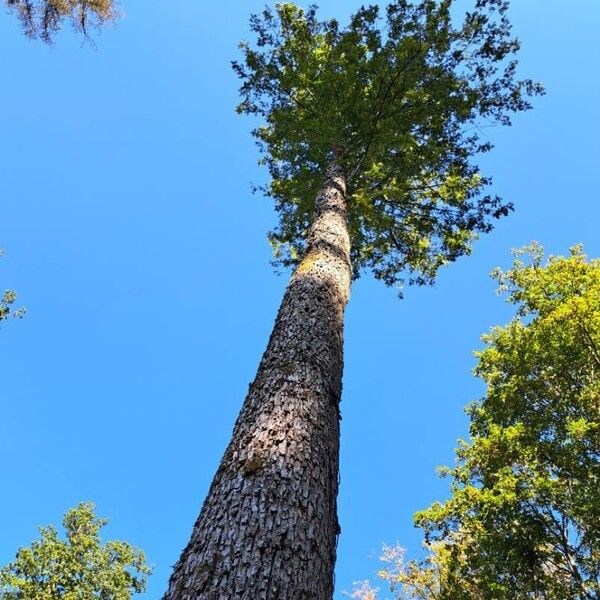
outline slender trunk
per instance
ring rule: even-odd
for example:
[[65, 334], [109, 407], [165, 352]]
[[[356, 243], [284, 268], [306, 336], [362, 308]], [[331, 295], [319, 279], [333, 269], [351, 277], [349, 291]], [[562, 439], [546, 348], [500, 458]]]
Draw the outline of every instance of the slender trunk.
[[331, 600], [333, 592], [333, 573], [339, 528], [336, 507], [339, 461], [339, 409], [343, 361], [343, 317], [350, 290], [351, 272], [344, 175], [335, 161], [329, 166], [325, 181], [316, 201], [315, 217], [310, 230], [306, 255], [290, 280], [266, 350], [234, 428], [232, 439], [224, 455], [194, 528], [191, 539], [175, 567], [165, 600]]

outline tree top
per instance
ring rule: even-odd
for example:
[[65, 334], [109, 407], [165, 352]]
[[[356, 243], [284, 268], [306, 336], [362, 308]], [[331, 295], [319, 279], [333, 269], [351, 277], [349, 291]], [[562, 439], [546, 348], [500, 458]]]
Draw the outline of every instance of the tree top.
[[147, 576], [153, 571], [147, 563], [143, 551], [123, 541], [101, 542], [100, 530], [108, 523], [107, 519], [96, 517], [93, 503], [87, 502], [67, 511], [63, 519], [65, 535], [63, 540], [53, 526], [40, 527], [41, 539], [35, 541], [28, 547], [20, 547], [14, 561], [0, 570], [0, 600], [90, 600], [94, 599], [131, 600], [132, 595], [145, 592]]
[[481, 128], [496, 124], [510, 125], [510, 114], [531, 108], [528, 97], [542, 92], [542, 86], [529, 80], [516, 80], [518, 41], [512, 36], [506, 0], [478, 0], [460, 23], [455, 25], [454, 0], [393, 1], [384, 11], [377, 6], [360, 7], [344, 28], [335, 20], [319, 21], [316, 6], [304, 10], [289, 2], [280, 3], [251, 18], [251, 29], [256, 36], [255, 44], [241, 43], [244, 60], [233, 65], [242, 82], [239, 112], [258, 116], [263, 122], [253, 131], [272, 180], [264, 190], [274, 201], [281, 221], [270, 235], [277, 265], [294, 266], [303, 255], [306, 235], [325, 168], [334, 156], [347, 174], [349, 221], [355, 276], [368, 269], [387, 284], [432, 283], [440, 266], [468, 253], [476, 234], [490, 231], [494, 219], [507, 214], [512, 206], [484, 193], [491, 180], [483, 176], [472, 158], [492, 148], [490, 142], [482, 139]]

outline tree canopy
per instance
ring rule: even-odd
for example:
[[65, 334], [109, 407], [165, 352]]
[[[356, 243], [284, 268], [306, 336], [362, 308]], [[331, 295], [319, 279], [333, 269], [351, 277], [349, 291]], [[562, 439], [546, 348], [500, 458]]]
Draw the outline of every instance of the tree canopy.
[[416, 524], [424, 529], [430, 553], [425, 561], [404, 562], [401, 555], [383, 574], [402, 598], [422, 598], [441, 600], [597, 599], [600, 592], [600, 260], [587, 260], [580, 247], [573, 248], [569, 257], [551, 257], [545, 263], [541, 247], [534, 244], [519, 253], [529, 255], [528, 263], [518, 258], [511, 270], [494, 273], [518, 313], [506, 327], [497, 327], [483, 337], [487, 347], [478, 354], [476, 372], [488, 385], [485, 397], [469, 406], [471, 441], [459, 443], [456, 467], [441, 470], [452, 479], [451, 498], [416, 514]]
[[517, 80], [515, 55], [520, 44], [512, 35], [505, 0], [479, 0], [458, 26], [453, 21], [454, 0], [393, 1], [383, 12], [376, 6], [361, 7], [344, 28], [335, 20], [319, 21], [315, 6], [305, 11], [287, 1], [252, 17], [251, 25], [257, 44], [242, 43], [244, 60], [233, 65], [242, 80], [240, 112], [260, 116], [264, 123], [253, 131], [272, 179], [264, 191], [273, 198], [281, 220], [270, 236], [277, 265], [296, 265], [306, 246], [306, 235], [325, 168], [334, 155], [346, 173], [354, 276], [367, 269], [388, 284], [432, 282], [440, 266], [468, 252], [477, 233], [490, 231], [493, 219], [507, 214], [512, 205], [483, 192], [491, 180], [481, 174], [472, 157], [491, 148], [490, 142], [481, 140], [480, 128], [497, 123], [510, 125], [510, 114], [530, 108], [528, 97], [542, 92], [542, 87], [530, 80]]
[[76, 30], [86, 35], [89, 29], [93, 27], [98, 27], [112, 21], [117, 15], [116, 0], [4, 0], [4, 4], [9, 10], [17, 15], [22, 24], [24, 31], [29, 37], [42, 39], [47, 42], [51, 42], [54, 34], [59, 31], [65, 22], [70, 22]]
[[65, 514], [63, 522], [67, 539], [62, 540], [53, 526], [40, 528], [41, 538], [30, 546], [18, 549], [16, 560], [0, 570], [0, 600], [130, 600], [133, 594], [145, 591], [146, 579], [151, 570], [142, 551], [125, 542], [111, 541], [101, 544], [100, 530], [108, 521], [95, 516], [93, 503], [83, 503]]

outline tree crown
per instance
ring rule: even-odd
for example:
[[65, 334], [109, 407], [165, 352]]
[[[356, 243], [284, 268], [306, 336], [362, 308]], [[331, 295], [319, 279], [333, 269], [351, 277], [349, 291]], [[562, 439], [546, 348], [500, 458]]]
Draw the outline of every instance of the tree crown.
[[102, 545], [99, 531], [108, 521], [95, 516], [93, 503], [83, 503], [65, 514], [63, 521], [66, 539], [62, 540], [53, 526], [40, 528], [41, 538], [30, 546], [18, 549], [15, 561], [0, 570], [0, 599], [6, 600], [130, 600], [132, 594], [145, 591], [146, 579], [151, 570], [142, 551], [125, 542], [112, 540]]
[[[459, 442], [456, 467], [441, 470], [452, 478], [451, 498], [415, 514], [416, 524], [425, 530], [427, 555], [423, 560], [407, 560], [401, 547], [384, 548], [382, 559], [386, 564], [377, 576], [388, 583], [396, 600], [563, 600], [568, 599], [596, 600], [600, 593], [600, 412], [600, 260], [587, 260], [580, 246], [572, 248], [569, 257], [551, 257], [545, 262], [541, 246], [534, 244], [516, 252], [519, 256], [510, 270], [493, 273], [516, 310], [516, 316], [506, 327], [496, 327], [483, 338], [488, 346], [477, 354], [479, 360], [476, 372], [487, 384], [486, 396], [471, 405], [471, 440]], [[377, 600], [377, 590], [364, 581], [351, 596], [360, 600]]]
[[[542, 248], [535, 244], [518, 253], [529, 255], [529, 261], [516, 260], [512, 269], [494, 273], [518, 314], [507, 326], [495, 328], [483, 338], [488, 346], [478, 354], [476, 373], [487, 383], [486, 397], [470, 406], [471, 441], [459, 443], [456, 467], [442, 471], [453, 478], [451, 498], [415, 515], [417, 523], [436, 544], [429, 567], [442, 564], [445, 576], [435, 597], [441, 600], [478, 597], [505, 599], [540, 597], [555, 600], [567, 598], [597, 598], [600, 591], [600, 416], [600, 260], [587, 260], [580, 247], [573, 248], [569, 257], [552, 257], [544, 263]], [[422, 575], [421, 571], [413, 566], [413, 574]]]
[[468, 252], [476, 234], [490, 230], [492, 220], [508, 213], [511, 205], [482, 192], [491, 181], [482, 175], [472, 159], [478, 153], [488, 151], [492, 145], [480, 139], [479, 127], [495, 123], [510, 124], [510, 114], [530, 108], [528, 96], [543, 92], [540, 84], [515, 79], [518, 41], [512, 37], [505, 0], [478, 0], [459, 26], [454, 25], [451, 12], [455, 0], [424, 0], [414, 3], [398, 0], [389, 5], [383, 17], [377, 5], [359, 9], [344, 29], [336, 20], [318, 21], [315, 6], [305, 11], [286, 1], [251, 18], [251, 28], [256, 36], [256, 44], [241, 43], [244, 60], [233, 64], [242, 81], [239, 112], [260, 116], [264, 123], [253, 131], [272, 179], [265, 190], [274, 200], [281, 221], [270, 237], [278, 265], [296, 265], [305, 248], [307, 232], [324, 169], [334, 156], [345, 170], [348, 186], [349, 220], [355, 277], [366, 268], [388, 284], [432, 282], [440, 266]]

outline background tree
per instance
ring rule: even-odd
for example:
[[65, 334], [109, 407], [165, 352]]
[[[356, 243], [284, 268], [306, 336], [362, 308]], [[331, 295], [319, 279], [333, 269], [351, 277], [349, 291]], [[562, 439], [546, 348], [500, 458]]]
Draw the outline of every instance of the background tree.
[[101, 544], [100, 529], [109, 521], [95, 517], [93, 503], [83, 503], [65, 514], [63, 521], [66, 539], [62, 540], [53, 526], [40, 528], [41, 538], [29, 547], [19, 548], [15, 561], [0, 570], [0, 600], [130, 600], [133, 594], [145, 591], [147, 575], [151, 573], [143, 552], [128, 543], [120, 541], [111, 541]]
[[[0, 321], [6, 319], [10, 316], [19, 317], [19, 318], [23, 316], [25, 312], [25, 308], [21, 308], [14, 310], [12, 306], [16, 300], [16, 293], [11, 290], [6, 290], [0, 298]], [[0, 257], [4, 255], [4, 250], [0, 249]]]
[[587, 261], [580, 246], [572, 249], [569, 257], [552, 257], [544, 264], [541, 246], [533, 245], [518, 253], [529, 255], [529, 263], [518, 260], [508, 272], [496, 271], [495, 276], [518, 313], [506, 327], [497, 327], [483, 338], [487, 346], [478, 356], [476, 372], [488, 385], [485, 397], [468, 408], [471, 419], [471, 441], [459, 443], [456, 467], [442, 470], [452, 478], [452, 498], [416, 514], [416, 523], [424, 529], [431, 552], [425, 561], [405, 562], [400, 554], [382, 574], [402, 598], [423, 598], [441, 600], [597, 599], [600, 595], [600, 326], [600, 260]]
[[76, 30], [86, 35], [90, 27], [98, 27], [114, 20], [117, 15], [116, 4], [115, 0], [3, 0], [8, 10], [16, 14], [21, 22], [25, 32], [29, 37], [41, 39], [50, 43], [54, 34], [61, 28], [65, 21], [69, 21]]
[[452, 25], [452, 0], [409, 2], [397, 0], [381, 15], [378, 6], [362, 7], [343, 29], [335, 20], [319, 22], [314, 7], [306, 11], [286, 2], [251, 19], [257, 45], [243, 44], [244, 62], [233, 65], [242, 80], [240, 112], [260, 116], [264, 123], [254, 131], [272, 179], [265, 192], [273, 198], [281, 220], [270, 236], [278, 264], [296, 267], [284, 297], [269, 343], [189, 542], [172, 574], [166, 600], [187, 600], [205, 598], [331, 598], [333, 591], [333, 572], [338, 526], [336, 504], [338, 484], [339, 404], [341, 394], [343, 317], [352, 279], [368, 269], [387, 284], [432, 283], [439, 267], [468, 252], [477, 233], [490, 231], [492, 219], [506, 214], [511, 206], [482, 192], [488, 183], [471, 159], [491, 146], [479, 139], [476, 128], [484, 122], [509, 124], [509, 113], [530, 108], [526, 96], [542, 91], [535, 83], [515, 80], [517, 41], [511, 37], [505, 0], [480, 0], [459, 26]]

